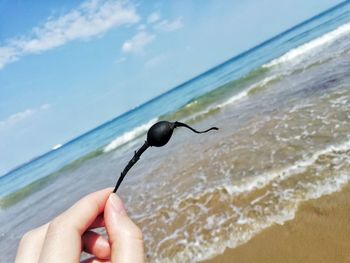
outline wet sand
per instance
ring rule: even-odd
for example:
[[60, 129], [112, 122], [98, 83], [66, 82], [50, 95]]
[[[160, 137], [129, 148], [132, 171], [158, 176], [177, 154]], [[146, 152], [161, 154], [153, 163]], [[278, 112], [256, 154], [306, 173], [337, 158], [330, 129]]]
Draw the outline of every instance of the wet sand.
[[319, 199], [308, 201], [301, 204], [294, 219], [285, 223], [284, 225], [275, 225], [263, 231], [252, 239], [247, 243], [233, 249], [227, 249], [223, 254], [205, 262], [216, 263], [237, 262], [241, 263], [264, 262], [278, 263], [282, 262], [286, 263], [290, 262], [325, 263], [338, 262], [336, 263], [350, 262], [350, 183], [339, 192], [330, 195], [324, 196]]

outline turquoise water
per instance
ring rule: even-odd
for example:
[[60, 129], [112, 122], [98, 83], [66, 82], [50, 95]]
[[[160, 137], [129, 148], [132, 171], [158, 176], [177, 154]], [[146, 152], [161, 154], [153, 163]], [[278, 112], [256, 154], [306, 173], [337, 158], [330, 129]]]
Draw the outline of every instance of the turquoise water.
[[344, 3], [301, 24], [237, 56], [156, 98], [67, 143], [62, 146], [27, 163], [0, 178], [0, 254], [9, 256], [4, 261], [10, 261], [13, 257], [18, 240], [25, 231], [46, 222], [65, 209], [84, 194], [109, 186], [113, 186], [119, 174], [136, 149], [142, 145], [148, 128], [157, 121], [162, 119], [186, 121], [199, 129], [211, 126], [220, 126], [220, 132], [197, 136], [180, 129], [176, 131], [169, 145], [160, 149], [149, 149], [129, 173], [119, 192], [125, 201], [131, 215], [141, 226], [145, 234], [146, 249], [151, 262], [168, 261], [186, 262], [190, 259], [201, 260], [222, 252], [227, 247], [234, 247], [248, 240], [261, 230], [276, 222], [280, 223], [293, 218], [299, 202], [337, 191], [349, 180], [350, 119], [350, 3]]

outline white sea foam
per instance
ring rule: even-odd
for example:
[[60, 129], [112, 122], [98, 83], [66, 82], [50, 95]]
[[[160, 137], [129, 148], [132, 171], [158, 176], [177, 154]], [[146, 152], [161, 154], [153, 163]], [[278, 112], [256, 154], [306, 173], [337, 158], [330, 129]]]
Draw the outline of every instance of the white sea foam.
[[242, 99], [248, 95], [248, 90], [245, 90], [233, 96], [227, 100], [222, 103], [216, 106], [219, 108], [222, 108], [228, 105], [238, 101]]
[[281, 64], [290, 62], [300, 57], [304, 56], [313, 52], [319, 52], [319, 49], [326, 45], [331, 43], [335, 41], [341, 37], [346, 35], [350, 33], [350, 23], [347, 23], [328, 33], [311, 41], [289, 51], [280, 57], [262, 66], [268, 68]]
[[[196, 236], [196, 241], [193, 243], [185, 242], [185, 248], [171, 258], [157, 258], [154, 262], [194, 262], [206, 260], [223, 253], [226, 248], [234, 248], [247, 242], [263, 230], [275, 224], [283, 225], [287, 221], [294, 219], [300, 203], [307, 200], [320, 198], [321, 196], [334, 193], [340, 190], [343, 186], [349, 182], [350, 178], [350, 174], [342, 174], [338, 176], [327, 178], [320, 183], [305, 185], [306, 195], [301, 198], [294, 197], [288, 193], [289, 189], [280, 192], [281, 200], [288, 200], [288, 203], [294, 203], [287, 208], [278, 208], [275, 213], [256, 220], [247, 217], [243, 214], [241, 209], [236, 207], [233, 209], [239, 216], [239, 217], [235, 224], [238, 224], [237, 229], [229, 231], [229, 239], [223, 240], [218, 237], [214, 237], [215, 242], [207, 242], [203, 236], [199, 235]], [[214, 225], [216, 229], [220, 228], [220, 221], [227, 224], [227, 219], [221, 218], [216, 219], [214, 216], [208, 218], [206, 226], [209, 228]], [[244, 231], [237, 231], [240, 229], [240, 225], [245, 225]], [[175, 238], [178, 233], [177, 230], [171, 238]], [[259, 206], [255, 207], [258, 211]], [[176, 242], [179, 243], [184, 240], [182, 240]], [[251, 207], [247, 210], [254, 208]]]
[[[171, 258], [156, 258], [155, 262], [179, 262], [200, 261], [205, 260], [222, 253], [227, 247], [232, 248], [236, 247], [247, 242], [258, 233], [274, 224], [283, 224], [287, 221], [294, 219], [300, 203], [307, 200], [321, 198], [319, 197], [339, 191], [350, 179], [350, 173], [346, 171], [341, 171], [343, 172], [335, 173], [330, 176], [313, 181], [299, 181], [298, 185], [304, 189], [304, 194], [301, 195], [296, 193], [296, 189], [291, 188], [285, 189], [278, 187], [273, 188], [261, 196], [253, 200], [248, 206], [238, 207], [234, 202], [231, 206], [234, 213], [238, 216], [233, 223], [233, 229], [229, 230], [230, 236], [224, 240], [219, 237], [215, 237], [210, 241], [199, 233], [197, 233], [195, 242], [187, 242], [182, 244], [186, 247]], [[237, 187], [221, 187], [227, 189], [226, 193], [232, 196], [238, 195], [244, 192], [249, 192], [262, 188], [270, 183], [278, 182], [282, 182], [291, 176], [301, 173], [311, 166], [315, 164], [322, 155], [331, 154], [335, 152], [347, 152], [350, 148], [350, 141], [341, 144], [327, 147], [315, 153], [310, 157], [284, 169], [280, 171], [264, 175], [253, 179], [245, 184], [241, 184]], [[220, 225], [227, 225], [232, 218], [212, 215], [207, 218], [203, 227], [213, 232], [213, 236], [215, 236], [215, 229], [220, 229]], [[274, 200], [279, 200], [276, 204], [270, 208], [270, 212], [261, 206], [260, 201], [271, 194], [275, 196]], [[174, 234], [161, 242], [173, 240], [174, 245], [179, 244], [185, 240], [176, 238], [179, 232], [177, 230]], [[260, 217], [255, 218], [249, 216], [249, 211], [254, 211], [259, 212], [263, 210]], [[217, 188], [201, 194], [207, 194], [221, 189]], [[187, 207], [177, 207], [178, 212]], [[244, 225], [244, 231], [241, 231], [241, 225]], [[187, 232], [183, 227], [181, 233]], [[344, 161], [349, 162], [348, 156]]]
[[256, 189], [260, 189], [271, 183], [274, 179], [279, 178], [279, 180], [284, 180], [291, 176], [302, 172], [306, 170], [310, 166], [315, 163], [320, 156], [328, 154], [334, 152], [342, 151], [346, 151], [350, 150], [350, 140], [342, 144], [329, 146], [324, 149], [320, 150], [316, 152], [308, 159], [299, 161], [294, 164], [279, 171], [274, 172], [266, 174], [246, 180], [246, 181], [239, 185], [229, 186], [225, 186], [225, 189], [232, 195], [236, 195], [240, 194], [244, 192], [250, 192]]
[[157, 122], [157, 120], [159, 119], [155, 118], [150, 121], [142, 125], [137, 127], [130, 131], [125, 133], [122, 135], [118, 137], [106, 146], [103, 150], [105, 152], [109, 152], [116, 149], [121, 146], [131, 141], [145, 133], [153, 124]]
[[279, 75], [273, 75], [265, 78], [257, 83], [253, 84], [249, 87], [235, 95], [231, 97], [227, 100], [220, 104], [215, 107], [220, 108], [222, 108], [226, 106], [236, 102], [243, 99], [243, 98], [247, 97], [250, 91], [256, 88], [263, 87], [272, 81], [273, 81], [279, 78], [281, 76]]
[[262, 174], [258, 176], [247, 178], [239, 183], [237, 181], [235, 185], [223, 184], [221, 187], [209, 189], [204, 192], [199, 188], [199, 192], [186, 193], [184, 196], [179, 197], [178, 200], [174, 201], [174, 206], [177, 207], [184, 199], [191, 198], [197, 198], [202, 195], [214, 192], [218, 190], [223, 189], [232, 196], [237, 196], [243, 193], [248, 193], [263, 188], [278, 178], [279, 182], [285, 180], [292, 176], [303, 172], [312, 165], [318, 160], [320, 156], [329, 154], [333, 152], [342, 152], [350, 150], [350, 140], [338, 145], [332, 145], [325, 148], [314, 153], [313, 155], [306, 159], [295, 162], [294, 164], [281, 169], [277, 171]]
[[[201, 111], [198, 112], [184, 119], [183, 121], [188, 121], [207, 114], [211, 111], [214, 110], [223, 108], [229, 105], [242, 99], [248, 95], [249, 90], [245, 90], [231, 97], [227, 100], [219, 104], [210, 106]], [[191, 105], [192, 105], [198, 102], [196, 101], [195, 101], [190, 104]], [[189, 105], [185, 106], [188, 107], [189, 107]]]
[[[212, 110], [215, 109], [220, 109], [243, 99], [248, 96], [249, 92], [255, 88], [262, 87], [263, 87], [268, 84], [268, 83], [277, 79], [281, 76], [279, 75], [274, 75], [265, 78], [259, 82], [251, 85], [251, 86], [236, 94], [232, 96], [228, 99], [221, 103], [213, 106], [211, 106], [204, 110], [199, 112], [193, 116], [189, 117], [190, 120], [190, 118], [194, 118], [198, 116], [206, 114]], [[197, 101], [195, 101], [185, 106], [189, 107], [197, 103]]]

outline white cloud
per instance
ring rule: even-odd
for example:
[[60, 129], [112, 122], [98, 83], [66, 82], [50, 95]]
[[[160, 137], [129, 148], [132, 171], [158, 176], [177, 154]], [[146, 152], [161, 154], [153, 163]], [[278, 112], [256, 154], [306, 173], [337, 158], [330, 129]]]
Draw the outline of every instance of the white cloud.
[[184, 25], [181, 17], [179, 17], [173, 21], [163, 20], [154, 25], [154, 29], [157, 31], [164, 32], [169, 32], [177, 30], [183, 27]]
[[31, 109], [27, 109], [21, 112], [16, 113], [10, 116], [6, 119], [5, 120], [0, 122], [0, 127], [3, 126], [16, 124], [18, 122], [22, 121], [22, 120], [27, 118], [33, 115], [36, 111], [37, 110]]
[[138, 33], [133, 37], [129, 40], [125, 41], [122, 46], [122, 51], [125, 53], [132, 53], [137, 54], [141, 53], [144, 49], [145, 46], [149, 44], [155, 39], [155, 35], [150, 34], [144, 31], [142, 31]]
[[157, 22], [160, 18], [160, 16], [159, 12], [155, 12], [153, 13], [152, 13], [148, 16], [147, 20], [147, 24], [148, 22], [149, 24]]
[[44, 104], [39, 107], [40, 108], [34, 109], [32, 109], [30, 108], [20, 112], [15, 113], [11, 115], [2, 121], [0, 119], [0, 128], [4, 128], [7, 127], [12, 126], [22, 121], [31, 117], [35, 114], [40, 111], [43, 111], [48, 109], [52, 106], [49, 104]]
[[[122, 52], [127, 53], [139, 54], [143, 51], [145, 46], [151, 43], [155, 38], [155, 34], [151, 34], [146, 32], [147, 24], [140, 24], [137, 28], [138, 32], [134, 37], [129, 40], [125, 41], [122, 46]], [[178, 17], [178, 18], [172, 21], [164, 20], [159, 21], [160, 19], [160, 13], [156, 12], [149, 15], [147, 19], [148, 24], [152, 23], [153, 27], [154, 33], [160, 33], [158, 34], [164, 33], [171, 32], [179, 29], [183, 27], [184, 25], [182, 21], [182, 17]], [[146, 63], [146, 68], [148, 64], [151, 66], [153, 63]]]
[[33, 28], [30, 34], [23, 36], [7, 40], [5, 45], [0, 46], [0, 69], [9, 63], [13, 62], [26, 55], [40, 53], [65, 44], [71, 41], [88, 39], [92, 37], [98, 36], [113, 28], [123, 25], [137, 23], [140, 19], [134, 7], [125, 1], [111, 0], [88, 0], [77, 8], [64, 15], [54, 18], [49, 18], [43, 25]]
[[4, 47], [0, 47], [0, 71], [5, 65], [5, 64], [13, 62], [17, 60], [18, 58], [16, 54], [16, 50], [14, 48], [5, 46]]

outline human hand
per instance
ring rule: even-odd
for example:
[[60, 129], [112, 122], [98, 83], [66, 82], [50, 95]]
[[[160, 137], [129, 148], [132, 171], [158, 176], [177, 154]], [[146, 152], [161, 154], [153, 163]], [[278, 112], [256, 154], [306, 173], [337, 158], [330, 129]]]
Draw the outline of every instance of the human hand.
[[[144, 262], [144, 256], [142, 232], [127, 215], [123, 204], [120, 198], [115, 194], [111, 194], [112, 189], [108, 188], [88, 195], [80, 200], [70, 208], [58, 216], [50, 222], [36, 229], [30, 231], [23, 236], [18, 249], [15, 263], [60, 262], [75, 263], [79, 262], [82, 250], [95, 256], [83, 262], [110, 262], [114, 263], [129, 262]], [[108, 235], [108, 240], [96, 233], [90, 230], [98, 227], [105, 227]]]

